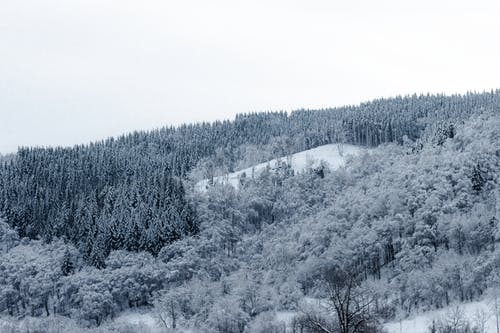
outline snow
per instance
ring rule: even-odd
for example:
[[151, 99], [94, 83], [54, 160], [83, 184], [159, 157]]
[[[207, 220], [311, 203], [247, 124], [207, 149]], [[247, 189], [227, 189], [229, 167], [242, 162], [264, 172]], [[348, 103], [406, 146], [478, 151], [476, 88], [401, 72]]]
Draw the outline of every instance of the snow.
[[[214, 183], [230, 184], [237, 188], [239, 185], [239, 179], [243, 173], [248, 177], [252, 178], [257, 176], [269, 166], [271, 169], [276, 168], [279, 162], [285, 162], [291, 166], [296, 173], [301, 173], [309, 167], [315, 167], [319, 165], [321, 161], [325, 162], [331, 170], [335, 170], [345, 165], [348, 157], [358, 155], [367, 150], [358, 146], [344, 144], [341, 146], [337, 144], [328, 144], [304, 151], [288, 156], [275, 159], [241, 170], [222, 176], [214, 177]], [[209, 183], [206, 178], [195, 185], [198, 190], [203, 191], [207, 189]]]
[[482, 301], [458, 304], [443, 309], [422, 313], [409, 318], [398, 321], [390, 322], [385, 325], [386, 330], [390, 333], [428, 333], [430, 332], [429, 328], [433, 320], [442, 320], [450, 317], [451, 313], [458, 307], [463, 314], [463, 318], [469, 321], [473, 326], [477, 322], [476, 317], [479, 311], [483, 311], [488, 316], [485, 327], [485, 333], [496, 333], [496, 324], [495, 317], [492, 312], [488, 301], [484, 300]]
[[[136, 325], [143, 328], [143, 333], [161, 333], [166, 332], [165, 328], [161, 325], [160, 325], [159, 321], [155, 318], [151, 309], [137, 309], [123, 312], [113, 320], [116, 323]], [[177, 327], [175, 332], [186, 333], [193, 333], [190, 329], [179, 327]]]
[[[487, 299], [482, 301], [458, 304], [454, 305], [438, 310], [421, 313], [399, 321], [388, 322], [384, 326], [388, 333], [429, 333], [429, 328], [433, 320], [438, 320], [447, 318], [458, 307], [463, 313], [463, 318], [467, 320], [474, 326], [477, 312], [483, 310], [488, 316], [485, 327], [485, 333], [496, 333], [496, 324], [494, 315], [493, 315]], [[139, 312], [137, 310], [124, 312], [113, 320], [120, 323], [128, 323], [141, 326], [147, 328], [148, 332], [155, 333], [163, 332], [157, 321], [153, 316], [151, 312]], [[275, 318], [276, 322], [284, 324], [288, 332], [291, 328], [290, 326], [294, 317], [299, 313], [292, 311], [278, 311]], [[304, 298], [302, 306], [314, 308], [317, 310], [324, 309], [323, 300], [308, 297]], [[182, 330], [181, 328], [180, 332], [189, 332], [189, 330]]]
[[[479, 311], [483, 311], [488, 315], [484, 333], [496, 333], [496, 326], [495, 317], [491, 310], [490, 301], [486, 300], [482, 301], [458, 304], [454, 305], [438, 310], [421, 313], [402, 320], [389, 322], [384, 325], [387, 333], [429, 333], [429, 328], [433, 320], [437, 320], [449, 318], [451, 313], [458, 307], [463, 314], [463, 318], [467, 320], [473, 325], [476, 323], [476, 316]], [[146, 333], [160, 333], [165, 331], [159, 324], [150, 309], [137, 309], [123, 312], [112, 321], [116, 324], [130, 324], [137, 327], [141, 327], [141, 331]], [[275, 322], [284, 325], [286, 332], [291, 332], [291, 324], [294, 317], [299, 313], [292, 311], [277, 311], [275, 318]], [[318, 311], [324, 309], [323, 300], [307, 297], [302, 301], [302, 306], [314, 308]], [[13, 326], [7, 321], [3, 321], [0, 317], [0, 332]], [[188, 329], [177, 328], [177, 332], [193, 333]]]
[[[452, 313], [458, 308], [460, 311], [460, 318], [467, 320], [473, 326], [478, 323], [477, 316], [481, 310], [486, 315], [485, 330], [483, 333], [497, 333], [496, 326], [496, 320], [490, 304], [491, 300], [484, 300], [475, 302], [457, 304], [438, 310], [421, 313], [399, 321], [394, 321], [384, 324], [387, 333], [430, 333], [429, 328], [433, 321], [445, 320], [451, 317]], [[303, 307], [308, 307], [320, 312], [325, 311], [325, 307], [324, 300], [308, 297], [304, 297], [302, 304]], [[299, 313], [288, 311], [283, 311], [276, 314], [276, 321], [285, 324], [288, 332], [291, 328], [292, 319]]]
[[147, 328], [150, 333], [159, 333], [163, 331], [157, 321], [153, 316], [151, 312], [143, 311], [139, 311], [127, 311], [123, 312], [118, 316], [114, 320], [115, 323], [119, 323], [136, 325]]
[[297, 312], [289, 311], [278, 311], [276, 314], [275, 318], [276, 322], [284, 324], [286, 327], [290, 326], [293, 320], [297, 315]]

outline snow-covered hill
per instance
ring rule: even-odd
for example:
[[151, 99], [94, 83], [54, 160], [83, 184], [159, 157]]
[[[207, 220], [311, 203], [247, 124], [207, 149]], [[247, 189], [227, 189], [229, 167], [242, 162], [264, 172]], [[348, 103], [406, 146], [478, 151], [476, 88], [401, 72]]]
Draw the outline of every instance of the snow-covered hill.
[[[321, 161], [325, 162], [331, 170], [335, 170], [346, 164], [346, 160], [349, 156], [358, 155], [367, 149], [358, 146], [343, 144], [345, 145], [332, 144], [328, 144], [304, 151], [288, 156], [275, 159], [241, 170], [222, 176], [214, 177], [214, 183], [219, 183], [230, 184], [238, 188], [240, 178], [244, 173], [246, 177], [256, 177], [269, 166], [271, 169], [275, 169], [280, 163], [285, 162], [291, 166], [293, 170], [297, 173], [303, 172], [308, 167], [313, 167], [318, 166]], [[196, 184], [197, 189], [202, 191], [207, 189], [209, 185], [209, 180], [202, 180]]]

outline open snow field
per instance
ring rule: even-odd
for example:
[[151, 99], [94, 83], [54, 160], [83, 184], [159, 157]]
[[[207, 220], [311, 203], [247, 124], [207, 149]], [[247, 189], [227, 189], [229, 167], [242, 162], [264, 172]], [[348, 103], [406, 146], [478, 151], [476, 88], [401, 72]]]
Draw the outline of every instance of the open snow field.
[[[239, 179], [244, 173], [248, 178], [256, 177], [265, 170], [268, 165], [272, 169], [277, 167], [280, 162], [287, 162], [297, 174], [307, 169], [305, 168], [318, 166], [321, 161], [325, 162], [331, 170], [335, 170], [345, 165], [346, 161], [349, 156], [358, 155], [365, 151], [365, 148], [357, 146], [345, 144], [341, 147], [337, 144], [328, 144], [304, 151], [285, 157], [275, 159], [238, 171], [222, 176], [214, 177], [214, 183], [232, 184], [235, 188], [239, 186]], [[205, 190], [208, 188], [209, 180], [201, 180], [197, 185], [198, 190]]]
[[151, 312], [143, 311], [136, 311], [130, 310], [122, 313], [115, 318], [113, 322], [128, 324], [136, 325], [143, 328], [148, 333], [160, 333], [164, 331], [160, 326], [158, 322], [154, 317]]
[[[480, 321], [484, 323], [484, 333], [497, 333], [496, 320], [493, 314], [489, 299], [482, 301], [458, 304], [454, 305], [438, 310], [426, 312], [414, 315], [409, 318], [399, 321], [395, 321], [383, 324], [388, 333], [429, 333], [433, 321], [445, 321], [450, 319], [454, 316], [466, 320], [472, 325], [477, 325]], [[276, 320], [285, 324], [288, 330], [293, 319], [297, 313], [291, 312], [278, 312], [276, 316]], [[325, 308], [321, 306], [321, 300], [306, 297], [303, 304], [308, 304], [320, 311]]]
[[452, 317], [458, 306], [460, 312], [461, 318], [465, 319], [470, 322], [471, 325], [475, 325], [478, 321], [478, 316], [482, 312], [485, 324], [485, 329], [484, 333], [496, 333], [496, 321], [489, 305], [488, 300], [454, 305], [443, 309], [422, 313], [400, 321], [391, 322], [384, 325], [388, 332], [389, 333], [429, 333], [430, 331], [429, 327], [431, 326], [433, 320], [437, 321]]

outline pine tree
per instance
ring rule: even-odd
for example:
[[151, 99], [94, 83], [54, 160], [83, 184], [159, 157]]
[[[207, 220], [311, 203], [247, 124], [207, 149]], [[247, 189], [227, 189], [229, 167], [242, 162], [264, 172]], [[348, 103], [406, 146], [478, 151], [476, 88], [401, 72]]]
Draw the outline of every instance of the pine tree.
[[473, 167], [471, 175], [472, 188], [476, 194], [479, 194], [483, 188], [486, 182], [485, 177], [484, 179], [483, 173], [479, 164], [477, 164]]
[[61, 270], [64, 276], [67, 276], [73, 274], [75, 270], [75, 265], [73, 261], [72, 255], [68, 248], [67, 250], [66, 248], [63, 258], [61, 266]]

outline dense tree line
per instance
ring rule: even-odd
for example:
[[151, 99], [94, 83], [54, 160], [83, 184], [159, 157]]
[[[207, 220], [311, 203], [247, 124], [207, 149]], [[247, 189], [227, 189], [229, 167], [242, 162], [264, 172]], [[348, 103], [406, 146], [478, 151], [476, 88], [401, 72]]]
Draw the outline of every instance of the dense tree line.
[[158, 156], [168, 161], [173, 173], [178, 176], [184, 176], [203, 159], [217, 156], [219, 160], [223, 159], [229, 171], [233, 171], [236, 162], [244, 158], [245, 151], [239, 148], [243, 145], [263, 146], [275, 143], [274, 154], [280, 156], [305, 150], [329, 143], [342, 142], [366, 146], [374, 146], [389, 142], [402, 143], [405, 137], [414, 140], [420, 137], [428, 124], [455, 122], [482, 111], [494, 109], [500, 102], [500, 90], [487, 93], [446, 96], [442, 95], [417, 95], [377, 100], [360, 105], [318, 110], [300, 110], [289, 113], [282, 112], [253, 113], [237, 115], [234, 121], [219, 121], [211, 123], [198, 123], [160, 129], [148, 132], [137, 132], [99, 143], [119, 150], [138, 151], [149, 156]]
[[[234, 121], [195, 124], [166, 128], [148, 132], [137, 132], [95, 143], [67, 148], [21, 148], [15, 157], [5, 161], [0, 168], [0, 211], [8, 223], [14, 226], [21, 236], [50, 240], [55, 237], [62, 237], [77, 245], [87, 261], [98, 267], [102, 266], [110, 250], [121, 249], [136, 251], [146, 250], [156, 255], [164, 245], [197, 231], [196, 217], [192, 206], [187, 202], [182, 179], [197, 166], [203, 166], [205, 179], [217, 172], [227, 172], [242, 164], [252, 147], [266, 147], [267, 155], [260, 154], [260, 158], [276, 157], [333, 142], [346, 142], [361, 145], [376, 146], [385, 142], [402, 143], [404, 139], [414, 140], [420, 137], [427, 124], [442, 124], [444, 139], [450, 135], [450, 122], [456, 122], [471, 114], [491, 109], [500, 102], [500, 91], [490, 93], [449, 96], [411, 96], [378, 100], [357, 106], [320, 110], [247, 114], [237, 116]], [[245, 162], [254, 163], [258, 156]]]
[[134, 154], [121, 155], [108, 146], [90, 146], [86, 148], [77, 147], [73, 149], [51, 148], [44, 149], [28, 148], [20, 149], [15, 159], [3, 168], [1, 182], [2, 212], [7, 221], [16, 228], [21, 237], [40, 238], [50, 241], [55, 237], [65, 239], [78, 246], [87, 261], [101, 268], [106, 257], [111, 250], [120, 249], [158, 253], [162, 246], [186, 235], [196, 232], [196, 223], [193, 209], [186, 200], [182, 182], [177, 178], [172, 176], [168, 164], [158, 159], [132, 158]]

